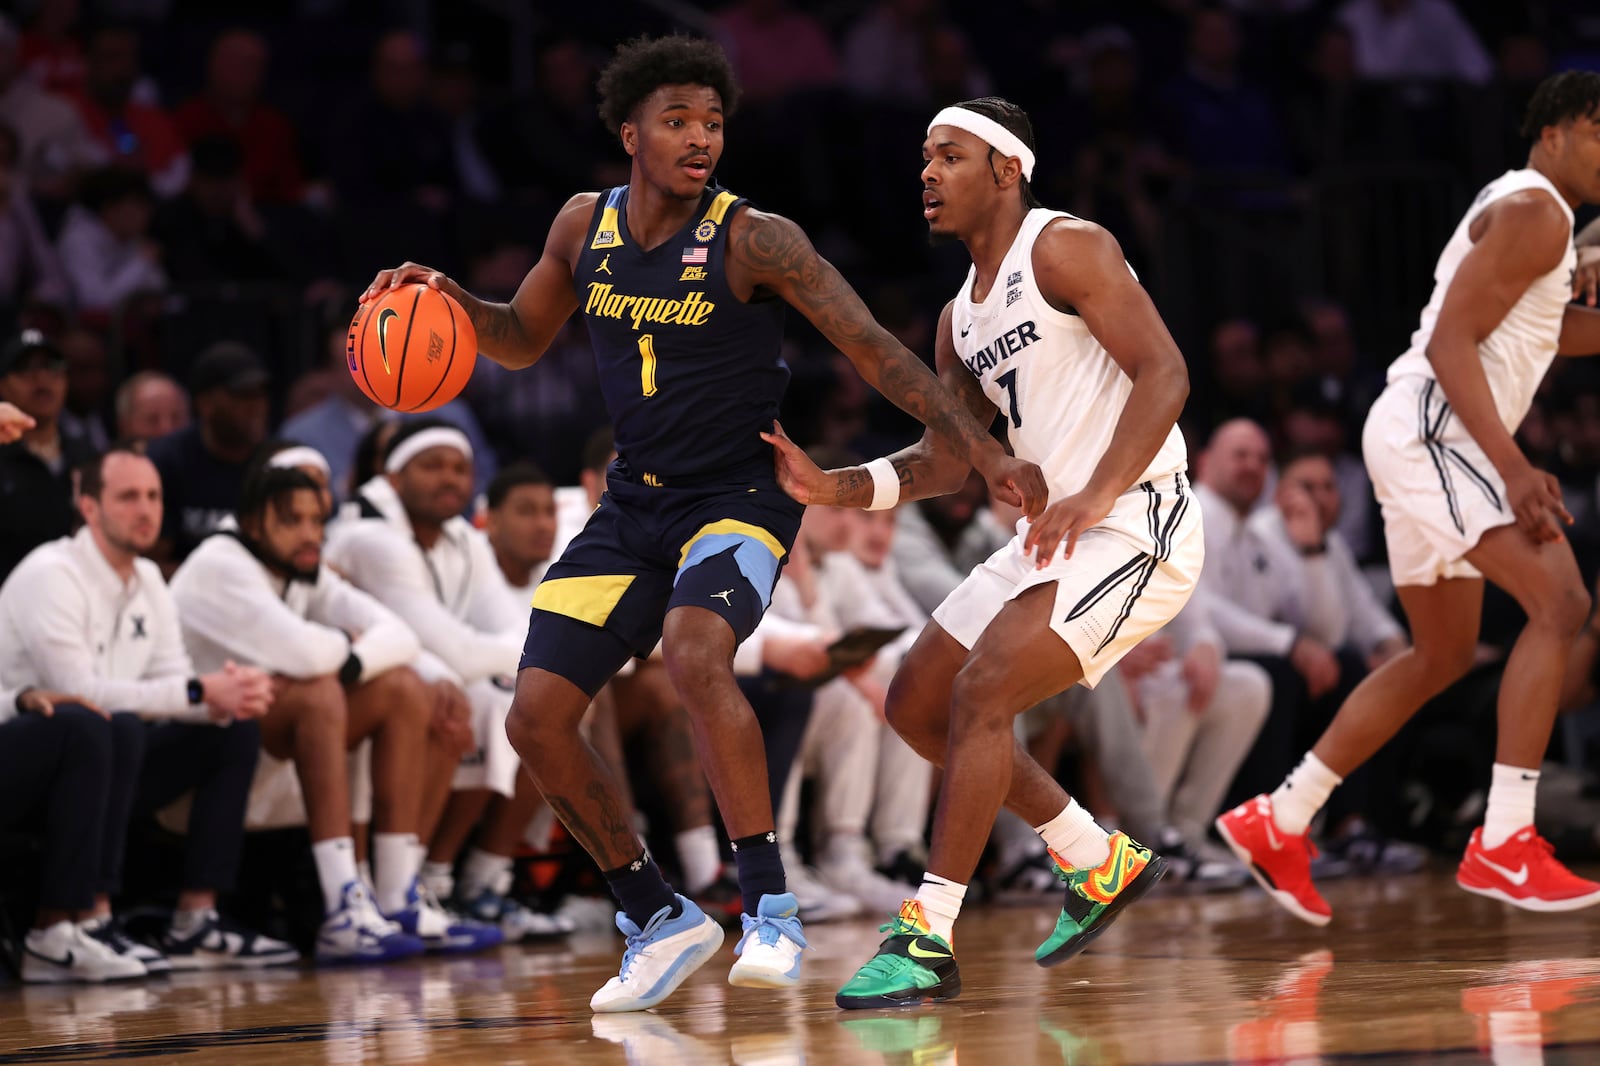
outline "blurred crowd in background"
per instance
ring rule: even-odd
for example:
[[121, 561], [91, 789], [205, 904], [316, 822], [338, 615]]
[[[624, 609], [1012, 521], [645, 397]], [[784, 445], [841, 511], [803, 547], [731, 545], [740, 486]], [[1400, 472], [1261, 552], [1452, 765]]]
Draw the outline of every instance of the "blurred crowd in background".
[[[1360, 423], [1428, 295], [1434, 259], [1478, 186], [1527, 158], [1517, 127], [1532, 87], [1556, 69], [1600, 67], [1600, 12], [1578, 0], [1226, 0], [1018, 0], [1002, 7], [963, 0], [554, 4], [340, 0], [215, 5], [188, 0], [24, 0], [0, 24], [0, 323], [13, 341], [0, 352], [0, 394], [41, 422], [24, 442], [0, 448], [0, 581], [32, 548], [73, 531], [72, 468], [116, 440], [145, 441], [164, 482], [165, 514], [157, 557], [169, 570], [234, 511], [245, 472], [269, 437], [306, 443], [326, 457], [334, 499], [344, 501], [380, 469], [382, 418], [353, 388], [343, 353], [354, 297], [378, 269], [411, 259], [445, 270], [478, 296], [506, 299], [538, 258], [550, 219], [572, 193], [626, 182], [629, 160], [596, 116], [595, 78], [614, 44], [636, 33], [676, 30], [716, 37], [730, 53], [744, 90], [717, 179], [763, 208], [795, 218], [902, 342], [931, 361], [937, 315], [967, 269], [960, 248], [930, 248], [919, 208], [919, 149], [926, 120], [943, 104], [996, 93], [1026, 107], [1036, 130], [1039, 198], [1111, 229], [1188, 357], [1194, 392], [1181, 422], [1205, 497], [1211, 556], [1246, 560], [1246, 581], [1211, 585], [1182, 626], [1151, 640], [1092, 693], [1074, 692], [1026, 719], [1029, 743], [1111, 822], [1187, 858], [1186, 878], [1207, 887], [1239, 887], [1247, 877], [1204, 833], [1219, 806], [1273, 786], [1364, 672], [1406, 643], [1384, 576], [1382, 536], [1359, 454]], [[1516, 605], [1490, 591], [1478, 669], [1424, 712], [1329, 816], [1326, 873], [1416, 868], [1426, 847], [1458, 849], [1478, 817], [1488, 781], [1499, 666], [1522, 621]], [[795, 614], [816, 622], [810, 565], [834, 572], [835, 627], [887, 621], [914, 629], [956, 580], [1010, 532], [976, 480], [961, 495], [901, 507], [896, 515], [808, 517]], [[477, 490], [501, 467], [531, 461], [558, 486], [578, 486], [607, 421], [583, 324], [574, 317], [534, 369], [513, 374], [482, 360], [465, 395], [439, 413], [471, 440]], [[834, 875], [818, 889], [879, 905], [900, 891], [872, 880], [918, 874], [928, 786], [908, 799], [889, 735], [870, 758], [830, 748], [822, 728], [795, 770], [816, 803], [800, 853]], [[831, 466], [864, 460], [911, 442], [921, 429], [882, 400], [797, 316], [789, 316], [787, 432]], [[1535, 463], [1561, 478], [1586, 579], [1600, 567], [1600, 373], [1579, 359], [1556, 368], [1518, 437]], [[1570, 773], [1546, 776], [1571, 802], [1539, 806], [1563, 855], [1597, 854], [1592, 652], [1576, 660], [1552, 757]], [[990, 874], [997, 894], [1054, 883], [1028, 835], [999, 830]], [[817, 702], [812, 721], [841, 721], [881, 703], [883, 676]], [[775, 653], [751, 686], [752, 700], [801, 700], [781, 677], [809, 668]], [[1285, 546], [1337, 541], [1333, 582]], [[680, 809], [645, 821], [670, 828], [691, 800], [663, 785], [639, 799]]]

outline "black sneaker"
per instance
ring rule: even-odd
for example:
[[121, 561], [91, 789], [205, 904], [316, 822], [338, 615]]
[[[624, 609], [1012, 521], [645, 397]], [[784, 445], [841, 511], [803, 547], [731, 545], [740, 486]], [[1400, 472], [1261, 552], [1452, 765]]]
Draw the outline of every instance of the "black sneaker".
[[301, 955], [289, 944], [257, 932], [220, 916], [213, 908], [193, 931], [185, 935], [178, 935], [170, 927], [161, 939], [162, 949], [174, 970], [197, 970], [270, 967], [300, 962]]

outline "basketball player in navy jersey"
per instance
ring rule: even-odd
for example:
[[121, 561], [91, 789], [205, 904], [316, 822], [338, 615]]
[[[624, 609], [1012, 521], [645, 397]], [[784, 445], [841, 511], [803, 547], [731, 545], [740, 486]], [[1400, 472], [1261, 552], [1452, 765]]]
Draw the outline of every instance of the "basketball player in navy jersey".
[[797, 983], [805, 939], [779, 858], [759, 728], [732, 675], [733, 650], [757, 625], [798, 528], [802, 509], [776, 483], [772, 449], [759, 435], [772, 427], [789, 374], [780, 357], [784, 303], [798, 309], [882, 394], [922, 421], [983, 474], [995, 494], [1039, 515], [1047, 489], [1037, 466], [1008, 456], [926, 367], [875, 321], [852, 289], [795, 225], [711, 184], [737, 93], [728, 59], [713, 42], [675, 36], [626, 43], [600, 77], [601, 115], [633, 160], [628, 186], [576, 195], [558, 212], [540, 259], [509, 304], [485, 303], [436, 271], [412, 262], [378, 274], [363, 299], [404, 283], [423, 281], [456, 297], [475, 324], [483, 354], [512, 369], [533, 365], [570, 314], [582, 310], [592, 339], [618, 451], [601, 505], [537, 589], [508, 734], [554, 810], [605, 871], [622, 908], [617, 924], [629, 940], [620, 971], [590, 1001], [594, 1011], [644, 1010], [660, 1002], [718, 949], [723, 933], [709, 917], [668, 887], [626, 818], [616, 785], [578, 729], [595, 691], [631, 656], [645, 656], [660, 639], [671, 679], [690, 713], [703, 763], [734, 845], [745, 912], [731, 985], [782, 988]]

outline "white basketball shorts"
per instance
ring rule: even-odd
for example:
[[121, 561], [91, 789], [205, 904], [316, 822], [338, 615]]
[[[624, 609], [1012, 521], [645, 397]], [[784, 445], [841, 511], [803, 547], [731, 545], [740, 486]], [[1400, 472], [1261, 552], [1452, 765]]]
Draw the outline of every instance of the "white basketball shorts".
[[1084, 670], [1083, 684], [1091, 688], [1126, 653], [1173, 618], [1188, 600], [1200, 573], [1204, 557], [1204, 538], [1199, 506], [1184, 471], [1139, 484], [1119, 498], [1108, 518], [1080, 535], [1070, 559], [1060, 547], [1050, 564], [1040, 569], [1022, 547], [1028, 522], [1019, 521], [1017, 535], [980, 565], [936, 608], [932, 619], [969, 650], [1006, 603], [1028, 589], [1048, 583], [1056, 585], [1051, 629], [1072, 648]]
[[1363, 455], [1382, 513], [1391, 572], [1395, 586], [1430, 586], [1443, 578], [1478, 577], [1480, 572], [1463, 558], [1489, 530], [1515, 521], [1501, 478], [1479, 446], [1461, 426], [1436, 380], [1408, 375], [1389, 384], [1370, 409], [1363, 432]]

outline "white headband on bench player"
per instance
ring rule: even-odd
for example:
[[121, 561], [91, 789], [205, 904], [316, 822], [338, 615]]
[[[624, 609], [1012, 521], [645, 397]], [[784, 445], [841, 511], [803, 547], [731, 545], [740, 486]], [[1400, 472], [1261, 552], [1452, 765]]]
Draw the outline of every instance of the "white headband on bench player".
[[268, 468], [288, 468], [311, 467], [319, 469], [325, 477], [331, 477], [331, 469], [325, 457], [318, 451], [308, 446], [293, 446], [273, 455], [267, 462]]
[[1030, 181], [1035, 161], [1034, 154], [1019, 137], [992, 119], [968, 109], [952, 106], [939, 111], [928, 126], [928, 132], [938, 125], [949, 125], [979, 137], [1004, 155], [1019, 158], [1023, 176]]
[[456, 449], [470, 461], [474, 456], [470, 441], [462, 431], [450, 427], [436, 426], [421, 431], [401, 442], [387, 458], [384, 469], [387, 474], [397, 472], [420, 453], [434, 447], [444, 446]]

